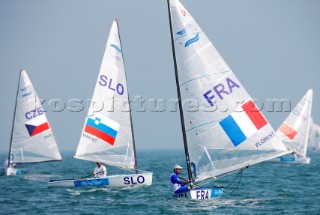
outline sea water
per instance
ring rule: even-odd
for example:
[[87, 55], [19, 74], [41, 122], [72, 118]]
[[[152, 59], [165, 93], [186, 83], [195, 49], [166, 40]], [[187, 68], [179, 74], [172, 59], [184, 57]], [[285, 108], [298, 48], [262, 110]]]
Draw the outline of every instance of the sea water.
[[[236, 189], [240, 177], [230, 187], [226, 188], [222, 197], [203, 201], [176, 199], [172, 197], [169, 185], [169, 179], [174, 165], [179, 164], [185, 167], [185, 158], [182, 150], [138, 150], [138, 164], [140, 169], [154, 172], [152, 186], [146, 187], [120, 189], [98, 188], [47, 188], [47, 184], [50, 179], [75, 178], [90, 175], [95, 167], [95, 163], [72, 158], [72, 152], [62, 152], [63, 161], [20, 166], [23, 174], [19, 176], [9, 177], [4, 176], [0, 177], [0, 214], [114, 214], [216, 214], [320, 214], [320, 153], [310, 152], [311, 164], [286, 164], [278, 162], [264, 162], [250, 167], [244, 170], [238, 189]], [[238, 171], [219, 180], [218, 184], [226, 186], [236, 178]], [[121, 173], [119, 169], [111, 167], [107, 167], [109, 175]], [[5, 160], [7, 154], [1, 153], [0, 158], [1, 162]], [[182, 177], [186, 177], [186, 167], [182, 171]]]

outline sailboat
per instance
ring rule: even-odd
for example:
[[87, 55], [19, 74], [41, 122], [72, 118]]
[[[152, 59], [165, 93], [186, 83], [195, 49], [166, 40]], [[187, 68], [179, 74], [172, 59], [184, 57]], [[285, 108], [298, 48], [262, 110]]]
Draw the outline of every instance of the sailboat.
[[281, 125], [277, 131], [277, 136], [281, 139], [288, 149], [294, 149], [297, 155], [280, 157], [280, 161], [285, 162], [293, 162], [304, 163], [309, 164], [311, 159], [307, 155], [307, 149], [309, 137], [310, 129], [311, 113], [313, 92], [310, 88], [308, 91], [300, 101]]
[[314, 150], [315, 151], [319, 151], [320, 149], [320, 126], [314, 123], [313, 122], [312, 117], [311, 119], [309, 135], [309, 142], [308, 147]]
[[[245, 168], [254, 164], [290, 153], [282, 142], [277, 137], [274, 130], [262, 114], [242, 85], [184, 6], [177, 0], [168, 0], [168, 10], [176, 81], [183, 138], [188, 174], [188, 180], [192, 182], [189, 191], [173, 195], [180, 198], [201, 199], [207, 199], [221, 196], [223, 192], [223, 187], [206, 186], [211, 182], [229, 173]], [[189, 100], [201, 105], [199, 110], [190, 112], [182, 107], [182, 102]]]
[[25, 70], [21, 70], [20, 73], [15, 106], [9, 151], [8, 158], [5, 163], [5, 174], [9, 176], [21, 174], [21, 170], [16, 168], [16, 165], [51, 161], [61, 161], [62, 159], [56, 142], [44, 110], [33, 86]]
[[[131, 115], [130, 111], [124, 110], [123, 104], [130, 105], [126, 77], [124, 67], [124, 62], [117, 20], [115, 20], [112, 25], [106, 47], [102, 63], [88, 114], [86, 118], [78, 147], [74, 158], [88, 161], [99, 162], [124, 169], [133, 171], [133, 173], [120, 175], [115, 175], [99, 178], [88, 177], [68, 180], [53, 180], [49, 182], [48, 187], [73, 187], [96, 186], [106, 186], [111, 188], [115, 188], [139, 186], [152, 184], [152, 172], [142, 171], [138, 170]], [[98, 102], [103, 102], [103, 109], [100, 111], [94, 111], [94, 105]]]

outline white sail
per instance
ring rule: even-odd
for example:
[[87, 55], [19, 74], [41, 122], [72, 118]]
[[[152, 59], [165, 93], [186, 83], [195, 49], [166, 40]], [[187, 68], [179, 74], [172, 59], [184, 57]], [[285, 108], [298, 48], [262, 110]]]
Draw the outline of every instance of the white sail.
[[213, 177], [233, 171], [247, 166], [289, 153], [286, 148], [276, 136], [274, 130], [260, 112], [253, 102], [252, 99], [201, 29], [190, 14], [178, 0], [170, 0], [170, 5], [173, 35], [181, 95], [182, 101], [197, 102], [200, 106], [199, 111], [190, 111], [184, 107], [183, 113], [188, 145], [190, 157], [190, 161], [195, 164], [196, 170], [197, 180]]
[[312, 148], [313, 150], [318, 151], [320, 150], [320, 126], [312, 122], [312, 117], [311, 119], [309, 135], [309, 142], [308, 147]]
[[[117, 21], [115, 20], [112, 25], [106, 47], [99, 74], [92, 99], [88, 115], [87, 115], [78, 147], [74, 158], [93, 161], [99, 161], [110, 165], [133, 169], [135, 164], [134, 146], [130, 112], [127, 108], [129, 104], [127, 84], [124, 67], [124, 63], [118, 29]], [[96, 108], [103, 104], [103, 108]]]
[[56, 142], [44, 110], [33, 86], [25, 70], [22, 70], [20, 76], [20, 81], [17, 96], [17, 101], [15, 113], [12, 137], [12, 141], [10, 147], [10, 157], [14, 163], [27, 163], [48, 161], [55, 160], [60, 160], [62, 159]]
[[313, 91], [310, 89], [299, 102], [289, 115], [284, 121], [281, 125], [277, 131], [277, 136], [281, 139], [288, 149], [295, 149], [296, 153], [302, 157], [306, 157], [308, 141], [309, 137], [309, 133], [311, 114], [312, 101]]

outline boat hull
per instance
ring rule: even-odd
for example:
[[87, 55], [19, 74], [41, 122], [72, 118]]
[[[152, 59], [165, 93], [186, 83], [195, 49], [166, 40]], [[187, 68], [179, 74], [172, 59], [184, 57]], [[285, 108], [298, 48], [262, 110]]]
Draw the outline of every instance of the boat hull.
[[306, 164], [310, 164], [311, 160], [311, 159], [312, 158], [308, 157], [303, 158], [305, 157], [302, 157], [298, 158], [297, 162], [300, 163]]
[[214, 198], [221, 197], [223, 193], [223, 188], [218, 187], [215, 187], [211, 188], [198, 188], [190, 190], [186, 192], [177, 194], [173, 194], [174, 197], [179, 198], [185, 198], [189, 199], [202, 200]]
[[309, 157], [297, 157], [299, 158], [291, 157], [280, 157], [280, 161], [282, 162], [289, 163], [297, 163], [310, 164], [311, 158]]
[[49, 182], [48, 183], [48, 188], [59, 188], [82, 187], [99, 187], [122, 188], [128, 187], [145, 186], [150, 186], [152, 183], [152, 177], [153, 173], [143, 173], [139, 174], [134, 174], [114, 175], [101, 178], [89, 178], [75, 179], [57, 180], [53, 180]]
[[5, 175], [7, 176], [11, 176], [20, 175], [22, 173], [20, 169], [18, 169], [11, 167], [9, 167], [5, 169]]

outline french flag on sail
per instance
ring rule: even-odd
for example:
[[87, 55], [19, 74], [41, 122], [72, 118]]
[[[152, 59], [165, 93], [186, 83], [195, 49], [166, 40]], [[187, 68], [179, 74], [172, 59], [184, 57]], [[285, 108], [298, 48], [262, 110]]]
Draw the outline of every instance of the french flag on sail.
[[244, 103], [241, 107], [242, 107], [243, 111], [239, 112], [234, 112], [230, 115], [219, 122], [220, 125], [223, 129], [235, 147], [236, 147], [243, 142], [248, 138], [269, 123], [267, 121], [264, 117], [260, 112], [252, 100], [248, 100], [248, 101]]
[[50, 127], [45, 116], [46, 115], [40, 115], [27, 122], [26, 123], [25, 125], [27, 129], [30, 136], [31, 137], [35, 136], [45, 131], [50, 129]]
[[115, 141], [120, 125], [120, 124], [108, 118], [100, 116], [90, 118], [90, 116], [87, 120], [84, 131], [89, 134], [93, 135], [102, 140], [112, 145], [114, 145]]

